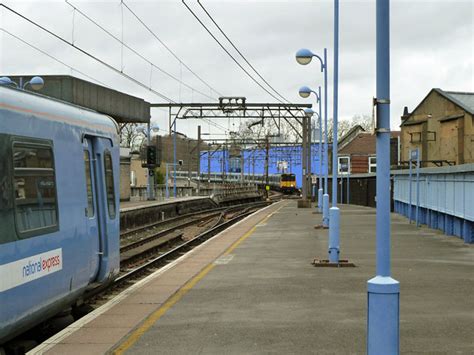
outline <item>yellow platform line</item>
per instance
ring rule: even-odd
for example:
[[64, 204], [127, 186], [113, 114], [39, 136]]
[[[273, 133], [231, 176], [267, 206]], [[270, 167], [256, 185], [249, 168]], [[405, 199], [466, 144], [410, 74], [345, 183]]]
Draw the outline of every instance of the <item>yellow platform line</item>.
[[[215, 267], [215, 264], [211, 263], [202, 270], [182, 287], [172, 296], [158, 309], [153, 313], [135, 330], [115, 349], [113, 353], [117, 355], [121, 355], [137, 342], [140, 338], [145, 333], [173, 306], [189, 291]], [[246, 233], [236, 241], [229, 247], [226, 250], [222, 255], [228, 255], [239, 246], [242, 242], [253, 234], [257, 226], [254, 226]], [[259, 224], [266, 223], [271, 216], [282, 208], [285, 205], [281, 205], [278, 209], [271, 213], [258, 223]]]

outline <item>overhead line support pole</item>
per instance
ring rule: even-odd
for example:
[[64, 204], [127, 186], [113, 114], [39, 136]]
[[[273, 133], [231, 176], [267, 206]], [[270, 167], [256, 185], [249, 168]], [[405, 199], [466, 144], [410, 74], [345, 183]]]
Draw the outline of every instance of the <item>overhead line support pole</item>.
[[333, 263], [339, 263], [339, 255], [340, 251], [339, 246], [340, 224], [340, 211], [337, 205], [337, 191], [338, 159], [338, 78], [339, 45], [339, 0], [334, 0], [334, 72], [333, 99], [333, 125], [332, 168], [332, 206], [329, 213], [329, 260]]
[[389, 13], [389, 0], [376, 0], [376, 69], [377, 73], [376, 86], [376, 105], [377, 110], [376, 141], [377, 160], [376, 183], [377, 204], [376, 209], [376, 276], [368, 281], [367, 351], [368, 355], [382, 354], [391, 355], [399, 355], [399, 294], [400, 290], [399, 283], [391, 277], [390, 262], [390, 58]]

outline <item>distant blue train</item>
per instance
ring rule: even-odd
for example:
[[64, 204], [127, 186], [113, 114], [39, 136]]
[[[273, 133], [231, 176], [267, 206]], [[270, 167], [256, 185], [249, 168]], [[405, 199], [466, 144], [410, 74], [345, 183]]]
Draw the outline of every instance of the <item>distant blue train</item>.
[[0, 345], [18, 334], [63, 310], [78, 304], [87, 289], [112, 280], [119, 271], [119, 144], [117, 125], [111, 118], [86, 109], [20, 90], [0, 87]]

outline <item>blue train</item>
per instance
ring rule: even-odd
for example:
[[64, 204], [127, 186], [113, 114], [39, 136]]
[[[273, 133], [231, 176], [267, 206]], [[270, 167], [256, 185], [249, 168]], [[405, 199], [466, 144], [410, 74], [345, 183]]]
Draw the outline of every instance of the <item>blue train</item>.
[[111, 281], [119, 272], [119, 144], [117, 125], [111, 118], [86, 109], [24, 91], [0, 86], [0, 345], [16, 335], [69, 307], [74, 307], [88, 289]]

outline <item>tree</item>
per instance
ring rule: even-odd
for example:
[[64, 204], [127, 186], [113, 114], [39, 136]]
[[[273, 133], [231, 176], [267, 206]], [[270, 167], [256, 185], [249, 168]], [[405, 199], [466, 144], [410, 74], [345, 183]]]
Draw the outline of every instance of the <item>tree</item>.
[[359, 115], [361, 114], [357, 114], [352, 117], [351, 121], [352, 123], [352, 127], [357, 126], [355, 125], [360, 125], [365, 131], [370, 132], [373, 130], [373, 120], [372, 116], [365, 114]]
[[138, 129], [140, 126], [135, 123], [123, 123], [119, 124], [120, 130], [120, 140], [121, 138], [120, 147], [130, 148], [133, 150], [139, 149], [142, 142], [145, 137]]

